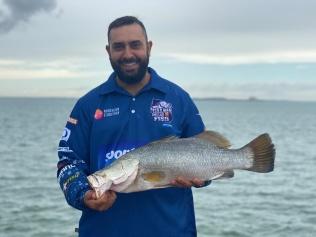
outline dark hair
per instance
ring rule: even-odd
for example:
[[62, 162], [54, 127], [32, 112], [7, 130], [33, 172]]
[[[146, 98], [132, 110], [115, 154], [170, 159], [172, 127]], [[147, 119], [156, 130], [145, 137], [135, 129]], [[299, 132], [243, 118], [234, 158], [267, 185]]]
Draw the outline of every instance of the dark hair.
[[146, 39], [147, 41], [147, 33], [144, 24], [137, 18], [133, 16], [125, 16], [118, 18], [111, 22], [108, 28], [107, 37], [108, 35], [108, 40], [109, 42], [110, 31], [114, 28], [116, 28], [127, 25], [138, 24], [143, 30]]

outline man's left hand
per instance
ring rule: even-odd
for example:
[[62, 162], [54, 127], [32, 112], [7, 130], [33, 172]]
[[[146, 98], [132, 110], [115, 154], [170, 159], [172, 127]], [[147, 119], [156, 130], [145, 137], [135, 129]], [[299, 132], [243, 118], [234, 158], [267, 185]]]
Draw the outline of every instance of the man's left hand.
[[205, 185], [205, 181], [197, 178], [192, 179], [188, 179], [181, 176], [180, 176], [175, 179], [176, 180], [171, 181], [171, 184], [177, 187], [183, 188], [200, 187]]

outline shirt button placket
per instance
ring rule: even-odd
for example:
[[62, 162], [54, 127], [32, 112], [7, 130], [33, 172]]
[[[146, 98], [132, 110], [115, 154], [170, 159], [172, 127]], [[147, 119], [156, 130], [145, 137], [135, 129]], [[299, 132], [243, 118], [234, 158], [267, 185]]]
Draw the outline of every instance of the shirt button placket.
[[[135, 108], [135, 104], [133, 103], [132, 102], [132, 106], [131, 113], [134, 114], [135, 114], [136, 110], [133, 108]], [[135, 96], [134, 98], [133, 96], [132, 101], [135, 102], [136, 100]]]

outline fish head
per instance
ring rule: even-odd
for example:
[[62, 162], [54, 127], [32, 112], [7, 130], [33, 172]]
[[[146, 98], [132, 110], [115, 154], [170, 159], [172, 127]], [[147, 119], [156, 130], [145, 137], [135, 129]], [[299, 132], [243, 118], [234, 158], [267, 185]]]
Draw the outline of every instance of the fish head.
[[117, 192], [121, 192], [132, 184], [136, 178], [138, 172], [139, 160], [135, 159], [122, 159], [118, 160], [110, 166], [95, 173], [89, 176], [88, 175], [88, 180], [91, 187], [95, 190], [97, 197], [100, 197], [105, 191], [112, 190]]
[[112, 185], [110, 189], [117, 192], [124, 192], [124, 190], [128, 188], [131, 184], [132, 185], [136, 178], [138, 173], [139, 165], [139, 160], [135, 159], [125, 159], [120, 161], [121, 168], [120, 172], [121, 176], [113, 181]]

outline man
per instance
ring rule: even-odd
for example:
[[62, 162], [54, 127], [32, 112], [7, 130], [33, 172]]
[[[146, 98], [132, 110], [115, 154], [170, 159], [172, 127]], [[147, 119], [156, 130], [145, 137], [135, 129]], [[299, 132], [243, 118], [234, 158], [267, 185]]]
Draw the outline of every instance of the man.
[[193, 202], [191, 187], [205, 185], [204, 181], [197, 179], [189, 180], [184, 177], [179, 177], [171, 183], [175, 187], [125, 194], [108, 191], [97, 199], [95, 193], [90, 189], [86, 176], [108, 165], [113, 161], [131, 150], [164, 137], [172, 135], [180, 137], [188, 137], [196, 135], [204, 131], [204, 126], [197, 109], [188, 94], [176, 85], [160, 77], [153, 69], [148, 67], [152, 43], [147, 38], [147, 34], [143, 23], [134, 17], [126, 16], [117, 19], [110, 24], [108, 31], [108, 44], [106, 48], [112, 66], [114, 71], [108, 80], [78, 100], [67, 122], [58, 150], [59, 159], [58, 166], [58, 180], [68, 203], [72, 206], [82, 211], [79, 227], [79, 236], [85, 237], [118, 236], [196, 236], [196, 231]]

